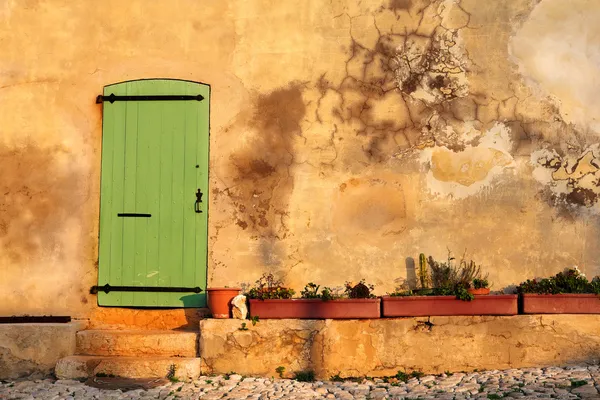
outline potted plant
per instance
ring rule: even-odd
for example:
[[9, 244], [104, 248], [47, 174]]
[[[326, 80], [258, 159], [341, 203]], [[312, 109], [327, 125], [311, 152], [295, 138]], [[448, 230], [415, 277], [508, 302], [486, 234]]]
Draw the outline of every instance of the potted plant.
[[562, 313], [573, 314], [600, 314], [600, 277], [595, 277], [590, 282], [580, 270], [575, 266], [557, 274], [549, 278], [528, 280], [518, 285], [518, 292], [523, 298], [523, 312], [527, 314], [558, 314]]
[[469, 294], [476, 295], [489, 295], [490, 291], [489, 284], [488, 280], [485, 278], [474, 278], [472, 282], [467, 290]]
[[[274, 279], [270, 273], [257, 281], [257, 285], [248, 292], [251, 316], [263, 319], [282, 319], [286, 318], [303, 319], [346, 319], [369, 318], [380, 318], [380, 300], [370, 293], [374, 288], [362, 281], [354, 285], [346, 282], [344, 294], [339, 294], [336, 290], [326, 287], [319, 291], [320, 286], [310, 282], [301, 292], [301, 298], [292, 298], [294, 292], [290, 289], [281, 290], [280, 281]], [[269, 284], [273, 285], [276, 289], [270, 288]]]
[[[471, 260], [467, 261], [464, 254], [457, 266], [455, 259], [449, 250], [447, 262], [437, 262], [431, 257], [426, 259], [424, 254], [420, 254], [419, 276], [422, 288], [412, 290], [398, 289], [387, 296], [383, 296], [383, 317], [433, 316], [454, 315], [516, 315], [518, 311], [516, 295], [502, 295], [484, 296], [479, 294], [489, 294], [489, 283], [486, 278], [482, 276], [481, 267]], [[424, 284], [431, 284], [431, 287], [424, 287]]]
[[241, 288], [231, 288], [227, 287], [221, 287], [207, 288], [207, 302], [213, 318], [223, 319], [230, 318], [231, 310], [231, 300], [241, 292]]

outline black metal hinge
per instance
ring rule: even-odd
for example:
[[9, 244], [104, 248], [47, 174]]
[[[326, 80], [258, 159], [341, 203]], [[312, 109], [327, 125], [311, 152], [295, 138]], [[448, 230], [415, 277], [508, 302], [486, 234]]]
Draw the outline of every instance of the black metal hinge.
[[200, 287], [159, 287], [137, 286], [114, 286], [107, 284], [103, 286], [93, 286], [90, 291], [91, 294], [96, 294], [100, 291], [107, 293], [111, 292], [172, 292], [189, 293], [187, 292], [199, 293], [203, 291]]
[[112, 93], [108, 96], [98, 95], [96, 99], [96, 104], [100, 104], [107, 101], [113, 103], [116, 101], [193, 101], [201, 101], [205, 98], [200, 94], [196, 95], [130, 95], [132, 96], [124, 95], [116, 95]]

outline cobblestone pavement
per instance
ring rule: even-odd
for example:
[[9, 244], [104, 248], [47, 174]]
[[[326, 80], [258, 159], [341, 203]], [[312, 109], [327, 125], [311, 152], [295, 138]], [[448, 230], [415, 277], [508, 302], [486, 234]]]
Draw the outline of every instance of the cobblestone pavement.
[[115, 399], [313, 399], [417, 399], [467, 399], [471, 398], [496, 400], [502, 398], [518, 399], [541, 398], [575, 399], [580, 398], [599, 398], [600, 367], [534, 368], [435, 375], [427, 375], [405, 381], [392, 379], [388, 384], [381, 379], [363, 379], [356, 382], [349, 381], [339, 382], [328, 381], [306, 382], [284, 379], [246, 378], [239, 375], [221, 376], [204, 376], [190, 383], [170, 382], [151, 389], [117, 390], [98, 389], [77, 381], [53, 380], [23, 380], [0, 383], [0, 399]]

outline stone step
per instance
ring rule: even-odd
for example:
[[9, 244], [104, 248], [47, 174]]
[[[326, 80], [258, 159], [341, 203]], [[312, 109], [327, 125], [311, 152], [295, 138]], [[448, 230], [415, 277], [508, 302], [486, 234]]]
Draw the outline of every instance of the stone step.
[[106, 356], [134, 356], [193, 357], [197, 357], [198, 337], [198, 332], [161, 330], [85, 330], [77, 333], [76, 342], [76, 354], [81, 355]]
[[165, 330], [182, 329], [198, 331], [199, 321], [211, 312], [206, 308], [186, 308], [164, 309], [137, 309], [114, 307], [96, 307], [92, 312], [89, 320], [88, 329], [123, 329], [146, 330]]
[[159, 378], [172, 377], [181, 380], [196, 379], [201, 373], [201, 358], [179, 357], [132, 357], [110, 356], [80, 356], [66, 357], [58, 361], [55, 370], [55, 375], [60, 379], [85, 379], [97, 376], [113, 376], [127, 378]]

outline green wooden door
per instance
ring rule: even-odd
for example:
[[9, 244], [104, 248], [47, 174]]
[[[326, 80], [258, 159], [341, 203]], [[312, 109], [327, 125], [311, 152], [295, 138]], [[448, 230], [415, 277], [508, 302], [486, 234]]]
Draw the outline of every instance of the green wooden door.
[[[208, 196], [204, 195], [196, 210], [197, 191], [208, 193], [209, 121], [210, 86], [186, 81], [158, 79], [134, 81], [115, 84], [104, 88], [104, 96], [202, 95], [204, 100], [152, 100], [130, 99], [103, 103], [103, 121], [98, 286], [130, 286], [152, 288], [160, 287], [179, 290], [196, 287], [206, 289]], [[206, 307], [206, 293], [159, 291], [110, 291], [106, 293], [100, 289], [97, 303], [102, 306], [178, 307]]]

